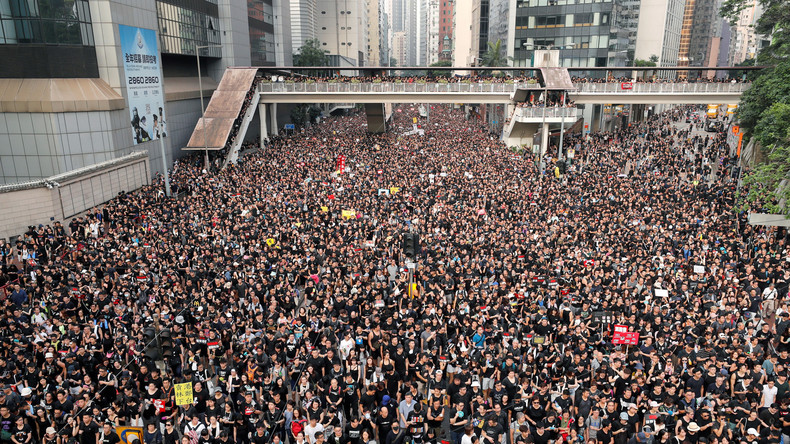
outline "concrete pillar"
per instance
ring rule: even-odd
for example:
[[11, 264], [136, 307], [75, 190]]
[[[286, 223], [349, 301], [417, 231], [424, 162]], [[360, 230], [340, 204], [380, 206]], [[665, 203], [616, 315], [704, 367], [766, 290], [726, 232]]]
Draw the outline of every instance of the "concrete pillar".
[[273, 136], [277, 136], [279, 133], [278, 125], [277, 120], [277, 104], [275, 103], [271, 103], [273, 104], [270, 104], [271, 109], [270, 110], [272, 133]]
[[542, 139], [541, 142], [541, 155], [542, 157], [546, 155], [548, 151], [549, 137], [549, 131], [550, 131], [548, 122], [542, 125], [541, 134]]
[[258, 105], [259, 110], [260, 126], [260, 133], [261, 141], [268, 139], [268, 135], [267, 112], [267, 104], [262, 103]]

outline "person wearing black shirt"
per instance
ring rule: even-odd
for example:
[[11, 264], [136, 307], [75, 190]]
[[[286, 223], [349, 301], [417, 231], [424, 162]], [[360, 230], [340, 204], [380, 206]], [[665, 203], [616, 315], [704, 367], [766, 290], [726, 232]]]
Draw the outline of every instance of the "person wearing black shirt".
[[329, 436], [327, 440], [326, 439], [327, 444], [348, 444], [348, 438], [343, 433], [343, 429], [339, 426], [335, 426], [333, 432]]
[[432, 399], [431, 406], [427, 410], [426, 416], [428, 429], [434, 431], [434, 436], [438, 438], [442, 435], [442, 425], [444, 417], [444, 407], [441, 402], [441, 398], [437, 397]]
[[269, 436], [265, 429], [263, 423], [259, 423], [256, 428], [256, 432], [252, 436], [250, 440], [251, 444], [268, 444]]
[[399, 423], [396, 421], [392, 423], [390, 432], [386, 436], [386, 438], [383, 444], [403, 444], [405, 441], [406, 433], [400, 428]]
[[[361, 444], [360, 442], [361, 433], [363, 429], [359, 417], [353, 416], [350, 420], [347, 426], [347, 435], [349, 444]], [[361, 443], [366, 444], [368, 443]]]
[[547, 430], [546, 432], [545, 426], [542, 422], [538, 422], [536, 426], [536, 430], [533, 436], [533, 440], [534, 444], [548, 444], [551, 439], [551, 435]]
[[415, 405], [413, 410], [408, 415], [406, 419], [407, 433], [413, 440], [414, 444], [421, 444], [424, 435], [426, 419], [422, 403], [418, 402]]
[[490, 414], [487, 419], [486, 423], [483, 427], [483, 432], [481, 438], [481, 444], [500, 444], [504, 431], [503, 427], [497, 422], [498, 418], [495, 414]]
[[15, 425], [12, 429], [11, 439], [14, 444], [29, 444], [32, 440], [32, 431], [29, 425], [26, 425], [25, 418], [20, 416], [16, 418]]
[[99, 427], [93, 420], [91, 415], [87, 413], [82, 415], [82, 421], [78, 422], [75, 422], [72, 434], [77, 440], [78, 444], [97, 444], [99, 437]]
[[602, 426], [602, 428], [598, 431], [596, 435], [596, 439], [597, 443], [604, 444], [611, 444], [613, 436], [612, 433], [612, 421], [604, 420]]
[[397, 423], [397, 418], [391, 413], [387, 407], [381, 407], [380, 411], [376, 418], [375, 423], [378, 434], [378, 441], [383, 442], [387, 438], [389, 433], [391, 429], [390, 427], [393, 423]]
[[[180, 437], [176, 429], [172, 420], [168, 420], [165, 425], [165, 432], [163, 436], [163, 444], [179, 444]], [[115, 443], [109, 443], [105, 442], [102, 444], [117, 444]], [[107, 424], [105, 424], [105, 431], [107, 428]]]
[[285, 417], [281, 413], [273, 401], [269, 401], [268, 408], [265, 412], [263, 418], [265, 424], [267, 428], [267, 433], [271, 435], [283, 435], [283, 425], [285, 421]]

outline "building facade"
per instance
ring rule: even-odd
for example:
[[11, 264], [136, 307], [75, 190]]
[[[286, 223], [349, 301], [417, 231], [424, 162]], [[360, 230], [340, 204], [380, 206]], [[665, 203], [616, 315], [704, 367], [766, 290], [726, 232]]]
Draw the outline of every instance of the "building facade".
[[751, 0], [748, 5], [739, 15], [737, 22], [730, 25], [730, 38], [728, 44], [728, 62], [729, 66], [735, 66], [747, 60], [755, 58], [760, 48], [763, 37], [755, 33], [754, 28], [755, 24], [762, 14], [762, 8], [755, 0]]
[[[121, 47], [122, 25], [155, 31], [158, 52], [150, 61], [158, 63], [164, 97], [161, 110], [150, 110], [156, 117], [154, 130], [162, 132], [168, 162], [180, 156], [201, 114], [196, 55], [199, 51], [204, 95], [207, 101], [226, 67], [251, 64], [250, 34], [247, 4], [228, 0], [100, 0], [63, 2], [59, 3], [43, 0], [14, 1], [0, 0], [0, 54], [4, 59], [0, 81], [4, 92], [0, 102], [0, 183], [4, 184], [35, 180], [123, 157], [135, 151], [147, 151], [153, 172], [161, 171], [160, 141], [137, 140], [130, 117], [130, 93], [125, 72], [126, 57]], [[198, 50], [198, 46], [212, 46]]]
[[368, 30], [367, 8], [363, 2], [360, 8], [360, 2], [351, 0], [317, 0], [317, 37], [322, 45], [322, 49], [327, 50], [330, 58], [340, 63], [336, 66], [364, 66], [366, 61], [368, 42], [367, 34]]
[[658, 58], [657, 66], [670, 67], [678, 66], [681, 33], [685, 3], [685, 0], [642, 0], [634, 57], [641, 60], [649, 60], [654, 56]]
[[378, 0], [366, 0], [367, 14], [367, 51], [366, 58], [368, 66], [381, 66], [382, 62], [381, 53], [382, 55], [381, 27], [382, 3]]
[[510, 14], [513, 20], [513, 38], [507, 53], [514, 58], [514, 66], [533, 66], [533, 51], [543, 49], [560, 49], [560, 64], [566, 67], [626, 66], [629, 40], [627, 31], [619, 22], [622, 5], [619, 0], [516, 0], [516, 14]]
[[294, 53], [296, 54], [306, 41], [317, 38], [317, 0], [290, 0], [291, 32], [292, 45]]
[[452, 41], [453, 35], [453, 17], [455, 4], [455, 0], [441, 0], [439, 6], [439, 48], [437, 49], [439, 53], [439, 59], [445, 61], [452, 61], [452, 51], [453, 45]]

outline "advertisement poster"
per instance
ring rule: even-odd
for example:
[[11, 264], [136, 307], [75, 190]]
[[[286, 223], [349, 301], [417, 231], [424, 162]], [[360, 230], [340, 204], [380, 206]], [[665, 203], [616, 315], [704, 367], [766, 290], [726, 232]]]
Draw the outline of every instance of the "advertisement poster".
[[156, 34], [154, 30], [119, 25], [123, 63], [126, 80], [130, 121], [135, 145], [166, 136], [166, 131], [164, 111], [164, 99], [161, 79], [160, 58]]

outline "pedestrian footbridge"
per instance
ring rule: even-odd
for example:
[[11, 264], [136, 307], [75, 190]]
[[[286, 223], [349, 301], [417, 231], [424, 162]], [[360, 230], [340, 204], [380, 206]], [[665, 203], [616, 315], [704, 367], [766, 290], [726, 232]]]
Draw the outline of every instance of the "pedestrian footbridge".
[[[301, 78], [297, 81], [285, 80], [279, 76], [264, 75], [269, 68], [246, 67], [227, 69], [205, 112], [205, 116], [199, 121], [185, 150], [216, 150], [229, 149], [226, 163], [235, 162], [247, 130], [256, 115], [260, 120], [261, 140], [278, 133], [277, 104], [365, 104], [369, 131], [382, 132], [386, 130], [388, 104], [401, 103], [507, 104], [513, 107], [526, 102], [534, 103], [537, 97], [546, 97], [549, 92], [561, 91], [565, 100], [573, 104], [686, 104], [737, 103], [748, 85], [743, 83], [633, 82], [613, 82], [601, 83], [573, 82], [566, 68], [539, 68], [539, 79], [478, 77], [443, 79], [408, 78], [403, 80], [391, 77], [363, 77], [361, 81], [353, 77], [337, 77], [320, 80]], [[539, 122], [544, 127], [551, 123], [576, 121], [576, 108], [545, 109], [530, 107], [516, 109], [506, 127], [505, 135], [533, 133], [533, 127]]]
[[[493, 103], [500, 104], [525, 101], [530, 94], [539, 94], [544, 88], [541, 84], [511, 81], [507, 83], [468, 82], [450, 83], [433, 82], [415, 83], [371, 82], [367, 83], [297, 82], [277, 82], [261, 83], [258, 88], [262, 103], [334, 103], [338, 102], [373, 103]], [[573, 83], [573, 89], [568, 91], [569, 99], [578, 104], [600, 104], [607, 103], [630, 104], [681, 104], [736, 103], [748, 85], [743, 83], [681, 83], [677, 82], [655, 83], [642, 83], [622, 82], [618, 83]]]

